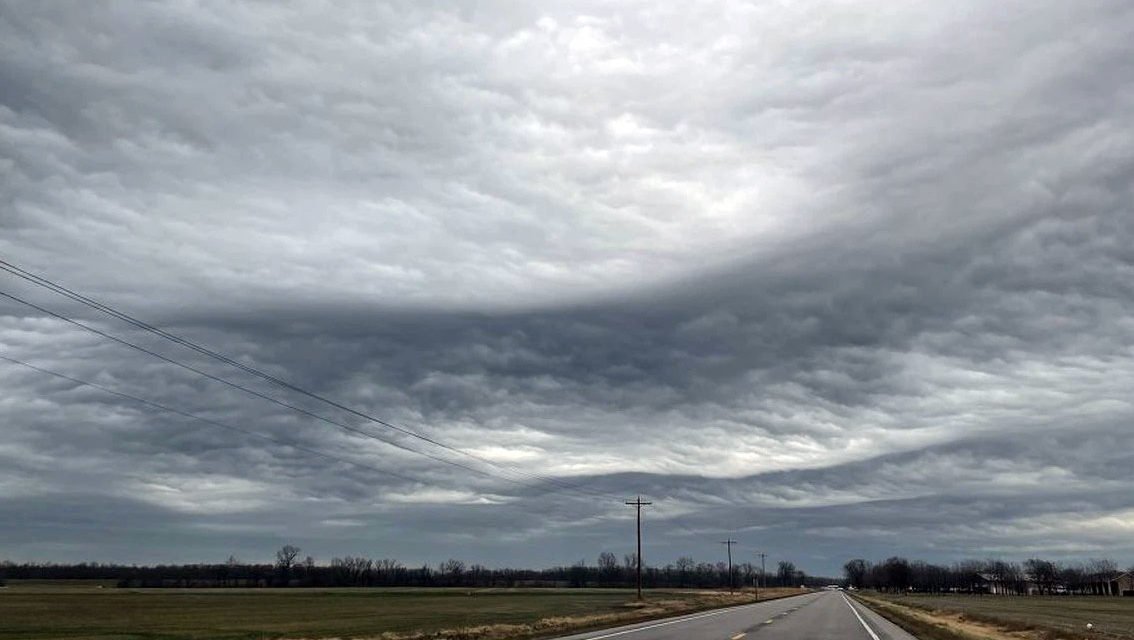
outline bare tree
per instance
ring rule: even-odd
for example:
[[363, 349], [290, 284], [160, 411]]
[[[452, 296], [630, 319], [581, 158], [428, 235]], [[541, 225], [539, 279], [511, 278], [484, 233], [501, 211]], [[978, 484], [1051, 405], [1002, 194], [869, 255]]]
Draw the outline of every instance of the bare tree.
[[742, 587], [747, 586], [751, 586], [755, 584], [755, 578], [757, 571], [756, 567], [751, 562], [744, 562], [739, 564], [735, 568], [739, 578], [739, 583]]
[[603, 551], [598, 558], [598, 566], [600, 578], [604, 584], [609, 584], [613, 582], [617, 579], [619, 571], [617, 558], [615, 554], [608, 551]]
[[491, 570], [485, 566], [480, 564], [472, 564], [468, 569], [467, 573], [468, 579], [473, 586], [495, 586]]
[[294, 563], [296, 558], [301, 551], [301, 549], [290, 544], [284, 546], [276, 552], [276, 565], [282, 568], [289, 569]]
[[843, 567], [844, 573], [850, 586], [856, 589], [864, 588], [867, 571], [867, 562], [862, 559], [854, 559], [847, 562]]
[[400, 574], [403, 574], [406, 570], [402, 563], [396, 560], [383, 558], [377, 561], [375, 565], [379, 578], [383, 584], [396, 584]]
[[368, 586], [371, 582], [371, 576], [374, 562], [368, 558], [347, 556], [343, 558], [334, 557], [331, 562], [331, 575], [335, 585], [342, 586]]
[[219, 572], [221, 586], [228, 586], [236, 577], [237, 572], [240, 566], [240, 563], [234, 555], [230, 555], [222, 566]]
[[276, 566], [281, 577], [282, 586], [287, 586], [290, 579], [291, 570], [301, 550], [301, 549], [290, 544], [282, 547], [276, 553]]
[[1029, 573], [1039, 589], [1041, 594], [1044, 593], [1048, 594], [1052, 593], [1056, 577], [1056, 567], [1052, 562], [1040, 559], [1033, 558], [1025, 561], [1025, 570]]
[[685, 587], [688, 575], [694, 568], [695, 564], [692, 558], [687, 556], [682, 556], [676, 562], [676, 567], [679, 573], [679, 583], [681, 587]]
[[888, 590], [890, 590], [896, 593], [906, 591], [911, 585], [913, 572], [909, 561], [902, 557], [895, 556], [887, 559], [881, 566], [883, 579]]
[[585, 559], [580, 559], [569, 568], [567, 573], [569, 580], [569, 584], [573, 587], [585, 587], [587, 579], [588, 569]]
[[1112, 580], [1119, 574], [1117, 564], [1112, 560], [1104, 558], [1090, 559], [1082, 569], [1082, 582], [1087, 584], [1082, 586], [1091, 592], [1106, 595], [1119, 595], [1116, 591], [1116, 585], [1112, 585]]
[[448, 578], [454, 587], [460, 584], [465, 568], [465, 563], [459, 560], [453, 559], [449, 559], [440, 565], [440, 573]]
[[635, 574], [637, 563], [637, 554], [633, 552], [624, 554], [623, 559], [624, 567], [628, 580], [632, 580]]
[[1110, 578], [1118, 573], [1117, 565], [1113, 560], [1105, 558], [1092, 558], [1086, 564], [1086, 571], [1091, 574], [1103, 578]]
[[777, 572], [777, 576], [780, 586], [789, 587], [795, 579], [796, 575], [796, 569], [794, 563], [787, 561], [780, 561], [778, 564]]

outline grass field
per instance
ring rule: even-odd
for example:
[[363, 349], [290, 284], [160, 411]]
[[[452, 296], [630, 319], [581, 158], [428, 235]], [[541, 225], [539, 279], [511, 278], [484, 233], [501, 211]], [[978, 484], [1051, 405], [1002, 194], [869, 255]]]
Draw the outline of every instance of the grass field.
[[[38, 640], [53, 638], [105, 640], [167, 640], [291, 638], [426, 638], [451, 637], [474, 640], [541, 636], [750, 601], [751, 596], [701, 591], [648, 591], [645, 606], [635, 605], [632, 591], [595, 589], [223, 589], [115, 589], [111, 585], [94, 583], [12, 583], [0, 592], [0, 639]], [[770, 590], [769, 596], [800, 593], [796, 590]], [[440, 636], [438, 631], [462, 629]]]
[[[958, 620], [992, 624], [1008, 632], [1037, 631], [1036, 637], [1082, 638], [1086, 637], [1134, 639], [1134, 598], [1078, 596], [961, 596], [904, 595], [881, 597], [887, 601], [935, 614], [942, 619], [959, 614]], [[1095, 626], [1089, 635], [1085, 629], [1088, 622]]]

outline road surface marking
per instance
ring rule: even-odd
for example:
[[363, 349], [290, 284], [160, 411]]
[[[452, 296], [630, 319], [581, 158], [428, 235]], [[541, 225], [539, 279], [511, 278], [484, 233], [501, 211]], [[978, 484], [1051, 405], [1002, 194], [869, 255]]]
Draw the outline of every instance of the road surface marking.
[[733, 612], [741, 608], [753, 605], [740, 605], [740, 606], [727, 608], [658, 623], [637, 628], [624, 630], [603, 635], [589, 637], [584, 640], [601, 640], [670, 625], [723, 614]]
[[730, 640], [740, 640], [746, 636], [746, 633], [742, 632], [731, 637]]
[[851, 603], [847, 597], [843, 595], [843, 599], [850, 608], [862, 626], [866, 630], [873, 640], [880, 640], [876, 633], [870, 628], [859, 613]]
[[766, 620], [763, 624], [768, 625], [768, 624], [772, 624], [774, 621], [774, 619], [768, 619], [770, 620]]

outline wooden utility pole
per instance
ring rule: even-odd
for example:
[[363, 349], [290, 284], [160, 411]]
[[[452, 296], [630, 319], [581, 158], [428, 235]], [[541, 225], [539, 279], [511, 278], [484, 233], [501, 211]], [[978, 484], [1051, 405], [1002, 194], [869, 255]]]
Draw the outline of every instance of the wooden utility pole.
[[642, 562], [641, 535], [641, 507], [651, 505], [653, 502], [643, 502], [640, 494], [634, 502], [626, 501], [625, 504], [636, 507], [637, 515], [637, 553], [636, 557], [637, 567], [637, 599], [642, 600], [642, 578], [641, 574]]
[[759, 586], [766, 586], [764, 575], [765, 573], [765, 560], [766, 554], [763, 552], [759, 552], [758, 554], [761, 560], [761, 569], [759, 579], [759, 585], [757, 588], [756, 599], [759, 600]]
[[732, 545], [738, 542], [730, 538], [725, 541], [721, 541], [721, 544], [727, 545], [728, 553], [728, 581], [730, 593], [733, 593], [734, 587], [732, 564], [731, 549]]

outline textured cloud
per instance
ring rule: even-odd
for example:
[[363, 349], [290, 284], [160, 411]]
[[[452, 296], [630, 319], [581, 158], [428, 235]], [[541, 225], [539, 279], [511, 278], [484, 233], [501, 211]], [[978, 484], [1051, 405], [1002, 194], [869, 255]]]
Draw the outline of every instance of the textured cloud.
[[9, 301], [0, 304], [0, 353], [238, 428], [229, 431], [0, 361], [0, 532], [12, 557], [156, 561], [267, 556], [273, 545], [290, 540], [317, 555], [364, 552], [417, 562], [453, 556], [495, 564], [552, 564], [628, 547], [629, 509], [585, 492], [650, 496], [649, 559], [663, 563], [685, 553], [708, 559], [725, 533], [817, 572], [834, 571], [850, 555], [1108, 554], [1132, 562], [1129, 469], [1134, 468], [1134, 214], [1134, 11], [1124, 2], [892, 5], [714, 3], [681, 9], [642, 4], [324, 6], [5, 4], [0, 12], [0, 256], [248, 363], [477, 456], [466, 458], [237, 374], [1, 274], [0, 288], [379, 438], [367, 438], [191, 374]]

